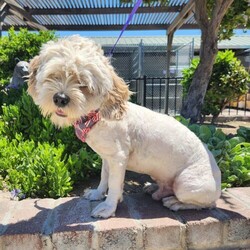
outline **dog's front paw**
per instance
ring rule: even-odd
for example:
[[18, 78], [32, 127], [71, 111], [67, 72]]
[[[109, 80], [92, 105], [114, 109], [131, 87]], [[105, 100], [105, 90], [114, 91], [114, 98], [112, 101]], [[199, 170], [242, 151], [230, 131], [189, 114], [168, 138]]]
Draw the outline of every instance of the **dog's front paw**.
[[113, 204], [110, 204], [105, 201], [101, 203], [92, 211], [91, 216], [97, 218], [108, 218], [112, 216], [115, 216], [115, 212], [117, 205]]
[[86, 190], [83, 197], [91, 201], [102, 200], [105, 196], [106, 195], [102, 192], [98, 191], [98, 189], [90, 189]]

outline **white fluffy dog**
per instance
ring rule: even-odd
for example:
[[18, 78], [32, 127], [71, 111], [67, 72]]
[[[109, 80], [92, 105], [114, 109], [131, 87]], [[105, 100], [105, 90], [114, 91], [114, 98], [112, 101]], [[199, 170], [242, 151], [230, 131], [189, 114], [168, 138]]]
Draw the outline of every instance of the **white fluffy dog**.
[[[40, 54], [32, 59], [30, 63], [29, 87], [28, 91], [45, 116], [49, 116], [54, 124], [60, 127], [75, 125], [76, 135], [102, 157], [101, 181], [97, 189], [90, 190], [85, 193], [85, 197], [90, 200], [101, 200], [107, 195], [106, 200], [100, 203], [92, 212], [92, 217], [106, 217], [114, 216], [118, 202], [122, 200], [124, 178], [126, 169], [150, 175], [157, 182], [157, 188], [152, 195], [153, 199], [163, 201], [163, 205], [173, 210], [186, 209], [196, 209], [212, 207], [220, 196], [220, 186], [221, 176], [220, 171], [212, 155], [200, 140], [187, 128], [171, 117], [157, 113], [129, 102], [130, 91], [125, 83], [115, 72], [109, 61], [103, 54], [102, 49], [91, 40], [77, 36], [67, 37], [56, 42], [49, 42], [42, 47]], [[148, 187], [148, 193], [153, 190], [156, 185]]]

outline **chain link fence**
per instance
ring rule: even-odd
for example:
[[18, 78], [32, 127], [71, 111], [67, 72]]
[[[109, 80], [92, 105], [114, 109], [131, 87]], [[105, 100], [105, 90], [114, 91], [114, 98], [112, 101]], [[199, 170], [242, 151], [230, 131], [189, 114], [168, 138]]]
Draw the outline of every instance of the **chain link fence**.
[[[162, 45], [152, 44], [144, 44], [143, 39], [139, 44], [119, 45], [118, 44], [116, 48], [111, 59], [112, 64], [120, 76], [126, 80], [130, 80], [136, 78], [141, 77], [145, 75], [148, 77], [166, 77], [167, 61], [167, 44]], [[171, 52], [170, 71], [171, 77], [180, 77], [183, 69], [189, 67], [193, 56], [193, 41], [187, 44], [179, 46], [175, 46]], [[107, 56], [112, 48], [109, 46], [103, 46], [104, 51]]]
[[[112, 64], [120, 76], [130, 83], [130, 87], [136, 94], [134, 98], [137, 103], [156, 111], [173, 115], [179, 114], [182, 104], [182, 87], [180, 83], [181, 80], [182, 70], [189, 67], [193, 56], [193, 41], [184, 45], [174, 47], [170, 55], [170, 78], [166, 78], [167, 66], [167, 44], [163, 45], [145, 45], [142, 39], [139, 44], [135, 45], [117, 46], [111, 60]], [[111, 47], [103, 46], [104, 51], [108, 56]]]

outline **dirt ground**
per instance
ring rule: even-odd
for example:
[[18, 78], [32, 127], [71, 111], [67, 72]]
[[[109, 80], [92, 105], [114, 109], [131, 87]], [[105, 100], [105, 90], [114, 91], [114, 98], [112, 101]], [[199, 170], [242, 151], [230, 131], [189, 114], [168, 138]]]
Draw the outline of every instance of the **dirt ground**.
[[[143, 192], [143, 188], [145, 183], [148, 182], [153, 182], [152, 180], [149, 176], [135, 173], [130, 171], [127, 171], [124, 186], [124, 193], [126, 194]], [[217, 127], [222, 129], [225, 134], [236, 134], [237, 129], [241, 126], [248, 127], [250, 127], [250, 121], [231, 121], [227, 122], [220, 122], [216, 125]], [[88, 188], [96, 188], [98, 185], [100, 180], [100, 176], [96, 176], [87, 182], [83, 183], [80, 185], [76, 186], [72, 192], [71, 192], [70, 196], [81, 196], [84, 194], [84, 190]]]
[[225, 134], [236, 134], [237, 130], [240, 126], [249, 127], [250, 127], [250, 121], [228, 121], [230, 122], [219, 123], [218, 122], [217, 127], [222, 129]]

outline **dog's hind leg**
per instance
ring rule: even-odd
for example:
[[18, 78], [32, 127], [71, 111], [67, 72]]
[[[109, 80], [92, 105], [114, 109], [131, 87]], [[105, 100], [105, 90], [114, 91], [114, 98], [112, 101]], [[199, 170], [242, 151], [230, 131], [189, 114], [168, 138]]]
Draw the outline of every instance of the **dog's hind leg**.
[[175, 211], [185, 209], [193, 209], [210, 208], [215, 206], [215, 202], [219, 197], [221, 192], [220, 185], [220, 173], [217, 169], [217, 165], [212, 166], [208, 165], [192, 165], [183, 170], [175, 179], [173, 186], [174, 196], [163, 198], [163, 205]]
[[203, 205], [183, 203], [179, 201], [176, 197], [177, 196], [170, 196], [162, 199], [163, 205], [171, 210], [175, 211], [187, 209], [196, 209], [198, 210], [204, 208], [211, 208], [215, 207], [215, 202], [210, 203], [212, 204], [207, 205]]
[[152, 195], [152, 198], [155, 200], [161, 200], [163, 198], [174, 194], [172, 189], [170, 185], [167, 183], [161, 182], [157, 182], [157, 184], [153, 183], [149, 183], [145, 185], [144, 190], [145, 193]]
[[143, 192], [147, 194], [151, 195], [160, 188], [159, 187], [156, 183], [154, 183], [146, 182], [143, 188]]

